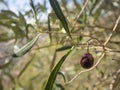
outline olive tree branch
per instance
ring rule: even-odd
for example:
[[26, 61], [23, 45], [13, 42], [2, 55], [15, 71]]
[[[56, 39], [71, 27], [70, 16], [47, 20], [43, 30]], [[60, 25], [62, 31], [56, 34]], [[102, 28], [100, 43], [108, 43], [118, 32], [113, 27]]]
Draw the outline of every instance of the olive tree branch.
[[89, 0], [86, 0], [86, 1], [83, 6], [81, 10], [76, 18], [76, 19], [73, 23], [72, 29], [71, 29], [72, 31], [75, 27], [75, 23], [76, 25], [77, 21], [80, 17], [82, 13], [87, 5]]
[[65, 82], [66, 85], [69, 84], [74, 80], [81, 74], [92, 70], [97, 66], [105, 55], [105, 53], [103, 53], [100, 58], [99, 58], [97, 62], [92, 68], [85, 70], [81, 71], [69, 81], [66, 83]]
[[[66, 83], [65, 82], [66, 85], [69, 84], [74, 80], [81, 74], [92, 70], [99, 64], [105, 55], [105, 52], [103, 52], [103, 53], [100, 57], [96, 63], [92, 68], [85, 70], [81, 71], [69, 81]], [[103, 45], [106, 46], [109, 41], [110, 40], [112, 36], [114, 31], [115, 31], [120, 19], [120, 17], [119, 15], [118, 19], [117, 19], [115, 24], [113, 28], [113, 32], [110, 34], [108, 38]]]
[[119, 19], [117, 19], [112, 31], [112, 32], [109, 36], [107, 40], [105, 41], [104, 45], [105, 47], [110, 40], [117, 27], [120, 19], [120, 14], [118, 18]]

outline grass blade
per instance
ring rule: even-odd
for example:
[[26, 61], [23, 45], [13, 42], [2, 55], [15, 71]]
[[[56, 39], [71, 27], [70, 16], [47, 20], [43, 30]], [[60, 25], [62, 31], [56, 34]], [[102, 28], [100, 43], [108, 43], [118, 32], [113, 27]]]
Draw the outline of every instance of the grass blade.
[[65, 30], [69, 37], [72, 39], [68, 25], [67, 21], [60, 7], [58, 2], [56, 1], [58, 0], [49, 0], [52, 7], [56, 15], [59, 19]]
[[45, 90], [52, 90], [53, 85], [59, 70], [62, 64], [70, 53], [71, 51], [71, 50], [65, 54], [59, 61], [52, 71], [49, 77], [48, 81], [46, 85]]

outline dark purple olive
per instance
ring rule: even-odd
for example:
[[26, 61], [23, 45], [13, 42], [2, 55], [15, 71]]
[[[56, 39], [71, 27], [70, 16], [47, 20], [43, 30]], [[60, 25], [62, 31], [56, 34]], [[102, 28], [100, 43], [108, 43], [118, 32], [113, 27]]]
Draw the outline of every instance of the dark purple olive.
[[83, 55], [80, 61], [81, 66], [86, 69], [88, 69], [92, 67], [94, 62], [94, 59], [92, 55], [93, 54], [87, 53]]

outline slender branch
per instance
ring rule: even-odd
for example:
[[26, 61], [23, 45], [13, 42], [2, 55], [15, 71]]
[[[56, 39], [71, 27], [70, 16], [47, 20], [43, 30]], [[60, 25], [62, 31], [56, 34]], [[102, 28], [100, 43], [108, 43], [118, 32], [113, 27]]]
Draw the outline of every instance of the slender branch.
[[[103, 50], [100, 49], [103, 48], [103, 46], [101, 46], [101, 44], [89, 44], [89, 47], [91, 50], [92, 48], [96, 48], [99, 49], [100, 52], [103, 52]], [[56, 44], [50, 44], [51, 45], [41, 46], [41, 47], [36, 47], [36, 48], [34, 48], [32, 50], [44, 49], [45, 48], [56, 46]], [[120, 50], [111, 49], [107, 47], [104, 47], [104, 50], [105, 52], [117, 52], [117, 53], [120, 53]], [[87, 44], [86, 43], [72, 44], [76, 46], [87, 46]], [[79, 50], [79, 47], [78, 47]], [[71, 45], [72, 46], [72, 45]], [[91, 47], [92, 46], [92, 47]]]
[[117, 70], [117, 71], [110, 73], [106, 75], [105, 74], [103, 78], [102, 78], [97, 82], [93, 85], [91, 90], [95, 90], [93, 89], [95, 88], [99, 85], [101, 84], [109, 78], [114, 76], [118, 76], [116, 75], [120, 74], [120, 69]]
[[110, 40], [112, 36], [118, 25], [120, 18], [120, 14], [118, 18], [119, 19], [117, 19], [112, 31], [112, 32], [109, 36], [107, 40], [105, 41], [104, 46], [108, 45], [107, 44]]
[[[105, 52], [103, 52], [103, 53], [100, 58], [99, 58], [97, 62], [92, 68], [85, 70], [81, 71], [69, 81], [66, 83], [64, 84], [69, 84], [74, 80], [81, 74], [92, 70], [97, 66], [105, 55]], [[105, 47], [109, 41], [110, 40], [112, 36], [114, 31], [115, 31], [120, 19], [120, 15], [118, 18], [119, 19], [117, 19], [113, 29], [113, 31], [105, 42], [104, 45]]]
[[113, 77], [113, 79], [110, 84], [109, 89], [110, 90], [115, 90], [115, 88], [118, 84], [120, 80], [120, 69], [118, 69], [115, 73]]
[[20, 72], [17, 77], [19, 79], [24, 73], [28, 68], [30, 65], [34, 60], [37, 55], [37, 53], [35, 53], [33, 57], [32, 57], [30, 61], [29, 60]]
[[89, 0], [86, 0], [86, 1], [83, 6], [81, 10], [76, 18], [76, 20], [74, 22], [71, 30], [73, 30], [74, 29], [78, 19], [79, 19], [82, 13], [87, 5]]
[[66, 83], [65, 82], [66, 85], [69, 84], [74, 80], [81, 74], [92, 70], [97, 66], [105, 55], [105, 53], [103, 53], [100, 58], [99, 58], [97, 62], [92, 68], [85, 70], [84, 70], [80, 72], [69, 81]]

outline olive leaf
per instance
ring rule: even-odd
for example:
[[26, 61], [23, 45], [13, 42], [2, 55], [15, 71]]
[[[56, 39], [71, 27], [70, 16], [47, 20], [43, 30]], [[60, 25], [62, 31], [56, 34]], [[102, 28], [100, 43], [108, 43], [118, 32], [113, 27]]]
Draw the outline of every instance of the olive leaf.
[[63, 46], [56, 49], [57, 52], [67, 50], [73, 47], [71, 46], [73, 45], [66, 45], [68, 46]]
[[61, 75], [63, 78], [65, 83], [66, 81], [66, 80], [65, 76], [63, 72], [59, 71], [57, 74], [57, 75]]
[[16, 50], [14, 50], [13, 58], [14, 57], [19, 57], [27, 53], [34, 45], [38, 39], [40, 35], [39, 33], [37, 36], [36, 36], [30, 41], [22, 47], [20, 49]]
[[3, 90], [2, 80], [0, 78], [0, 90]]
[[65, 90], [65, 89], [62, 84], [56, 83], [55, 82], [56, 87], [57, 87], [61, 90]]
[[61, 9], [57, 0], [49, 0], [52, 7], [56, 15], [59, 19], [65, 30], [69, 37], [72, 39], [68, 25], [67, 21]]
[[52, 36], [50, 23], [50, 15], [48, 15], [48, 31], [50, 32], [49, 35], [50, 40], [52, 43]]
[[59, 61], [54, 68], [51, 73], [48, 80], [46, 85], [45, 90], [52, 90], [53, 84], [55, 80], [59, 70], [61, 66], [69, 54], [70, 54], [71, 50], [69, 50]]
[[28, 36], [28, 28], [26, 20], [24, 15], [20, 12], [19, 13], [20, 25], [25, 27], [26, 35], [27, 38]]

